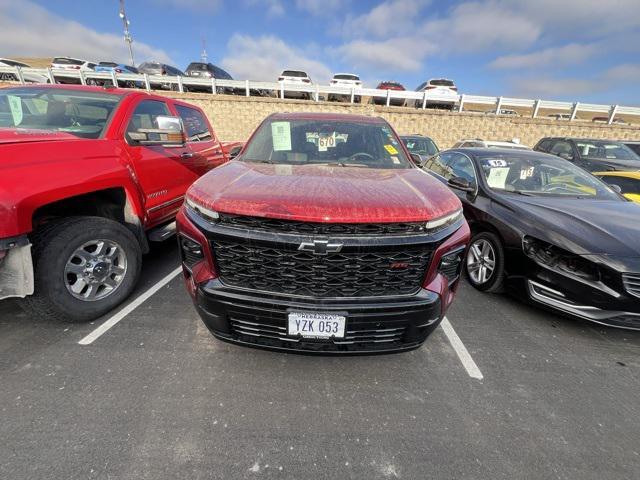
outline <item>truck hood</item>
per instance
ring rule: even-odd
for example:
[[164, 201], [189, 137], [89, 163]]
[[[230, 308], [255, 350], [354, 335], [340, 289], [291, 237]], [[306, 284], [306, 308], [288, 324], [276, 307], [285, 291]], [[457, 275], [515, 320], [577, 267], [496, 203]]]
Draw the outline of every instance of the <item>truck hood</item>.
[[44, 130], [13, 128], [0, 128], [0, 144], [37, 142], [69, 140], [79, 140], [78, 137], [68, 133], [62, 132]]
[[431, 220], [451, 213], [462, 207], [460, 201], [448, 188], [420, 169], [375, 169], [351, 167], [308, 165], [276, 165], [252, 163], [241, 161], [232, 161], [206, 174], [193, 184], [188, 194], [195, 200], [216, 211], [233, 214], [317, 222], [353, 223], [374, 222], [410, 222]]

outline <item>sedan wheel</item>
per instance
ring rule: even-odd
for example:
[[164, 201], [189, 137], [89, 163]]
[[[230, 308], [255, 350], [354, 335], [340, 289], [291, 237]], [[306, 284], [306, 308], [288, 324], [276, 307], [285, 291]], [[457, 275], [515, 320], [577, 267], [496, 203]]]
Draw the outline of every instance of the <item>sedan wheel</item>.
[[499, 292], [503, 290], [504, 276], [504, 256], [502, 244], [500, 238], [496, 235], [490, 232], [481, 232], [474, 235], [471, 240], [467, 253], [465, 265], [465, 270], [470, 283], [474, 287], [479, 290], [487, 292]]
[[495, 270], [496, 256], [495, 251], [491, 244], [485, 239], [478, 240], [470, 246], [469, 253], [467, 257], [467, 266], [469, 275], [474, 283], [483, 284], [490, 280]]

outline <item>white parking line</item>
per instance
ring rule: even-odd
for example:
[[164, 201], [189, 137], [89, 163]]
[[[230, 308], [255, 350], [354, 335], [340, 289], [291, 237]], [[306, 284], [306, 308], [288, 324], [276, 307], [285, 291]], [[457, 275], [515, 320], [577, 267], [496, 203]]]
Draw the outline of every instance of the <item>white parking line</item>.
[[450, 343], [470, 377], [481, 380], [483, 379], [483, 375], [461, 340], [455, 331], [449, 320], [445, 317], [440, 324]]
[[168, 283], [182, 271], [182, 267], [178, 267], [163, 278], [154, 285], [107, 320], [93, 331], [78, 342], [81, 345], [90, 345], [97, 339], [114, 326]]

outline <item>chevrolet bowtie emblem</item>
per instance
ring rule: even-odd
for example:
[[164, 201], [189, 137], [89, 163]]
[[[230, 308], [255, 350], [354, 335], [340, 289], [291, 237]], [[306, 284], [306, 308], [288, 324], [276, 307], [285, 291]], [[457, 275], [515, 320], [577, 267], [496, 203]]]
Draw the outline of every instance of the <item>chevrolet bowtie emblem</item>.
[[314, 253], [316, 255], [326, 255], [329, 253], [333, 253], [341, 251], [343, 244], [339, 243], [333, 243], [328, 240], [315, 240], [312, 242], [302, 242], [298, 248], [299, 251], [305, 251]]

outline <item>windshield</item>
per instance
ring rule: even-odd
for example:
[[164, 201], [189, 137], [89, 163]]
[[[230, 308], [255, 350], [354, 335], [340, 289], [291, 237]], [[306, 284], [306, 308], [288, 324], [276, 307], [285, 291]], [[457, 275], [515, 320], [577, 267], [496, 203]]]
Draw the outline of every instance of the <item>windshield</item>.
[[585, 140], [583, 141], [576, 141], [576, 146], [582, 157], [586, 157], [604, 159], [627, 160], [640, 160], [640, 158], [630, 149], [626, 145], [616, 142]]
[[403, 138], [403, 141], [410, 153], [413, 153], [421, 155], [430, 156], [435, 155], [439, 151], [437, 147], [433, 141], [429, 138]]
[[344, 74], [335, 74], [333, 78], [337, 80], [351, 80], [358, 81], [359, 79], [360, 78], [356, 75]]
[[454, 86], [454, 82], [450, 80], [442, 79], [435, 79], [429, 81], [429, 84], [435, 86], [441, 86], [452, 87]]
[[208, 69], [208, 65], [205, 63], [191, 63], [187, 68], [187, 70], [192, 70], [205, 71]]
[[112, 113], [115, 109], [121, 97], [105, 93], [84, 92], [60, 89], [49, 89], [17, 88], [0, 90], [0, 127], [33, 129], [65, 132], [79, 137], [95, 139], [101, 136], [107, 125]]
[[285, 164], [320, 164], [385, 169], [411, 168], [412, 166], [403, 151], [396, 136], [387, 123], [369, 123], [350, 121], [318, 120], [268, 120], [262, 124], [248, 145], [242, 157], [243, 161]]
[[284, 70], [281, 76], [296, 77], [300, 77], [300, 78], [309, 76], [304, 72], [300, 71], [296, 71]]
[[479, 158], [480, 169], [489, 187], [493, 190], [519, 193], [528, 195], [553, 196], [575, 196], [611, 200], [620, 200], [620, 197], [602, 182], [585, 171], [567, 161], [558, 159], [547, 155], [519, 155], [515, 153], [494, 155]]

